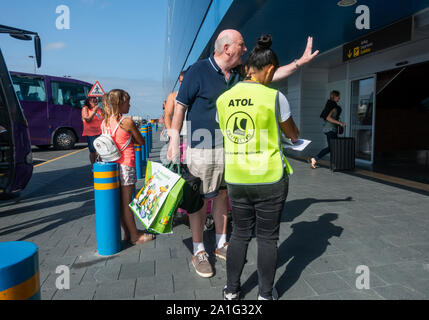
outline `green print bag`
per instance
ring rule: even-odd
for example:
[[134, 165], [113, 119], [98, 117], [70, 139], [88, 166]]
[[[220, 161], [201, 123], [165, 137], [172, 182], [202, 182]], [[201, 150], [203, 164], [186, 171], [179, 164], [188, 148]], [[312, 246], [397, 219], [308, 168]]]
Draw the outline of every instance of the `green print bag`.
[[146, 169], [145, 181], [145, 185], [138, 193], [129, 206], [134, 213], [148, 231], [159, 234], [168, 234], [172, 233], [172, 223], [174, 215], [177, 211], [178, 207], [182, 200], [183, 193], [182, 191], [185, 180], [179, 175], [165, 167], [161, 164], [156, 162], [148, 161]]

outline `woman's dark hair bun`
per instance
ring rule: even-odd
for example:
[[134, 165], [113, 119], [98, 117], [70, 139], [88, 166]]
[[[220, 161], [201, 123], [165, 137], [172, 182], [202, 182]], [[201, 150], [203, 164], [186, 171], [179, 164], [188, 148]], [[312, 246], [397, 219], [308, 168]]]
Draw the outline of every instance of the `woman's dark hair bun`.
[[268, 49], [271, 47], [272, 43], [272, 36], [268, 34], [264, 34], [259, 37], [256, 47], [260, 49]]

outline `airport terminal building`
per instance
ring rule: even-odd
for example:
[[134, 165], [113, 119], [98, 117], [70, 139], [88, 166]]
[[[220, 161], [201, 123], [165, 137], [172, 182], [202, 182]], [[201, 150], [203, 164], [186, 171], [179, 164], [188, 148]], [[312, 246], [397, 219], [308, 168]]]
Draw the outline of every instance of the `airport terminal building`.
[[308, 35], [314, 38], [313, 50], [321, 50], [318, 56], [287, 79], [275, 85], [288, 97], [293, 116], [303, 138], [313, 141], [300, 156], [314, 155], [327, 144], [322, 130], [323, 121], [319, 117], [331, 90], [340, 90], [341, 98], [339, 104], [343, 110], [340, 120], [346, 123], [345, 136], [355, 137], [356, 146], [356, 164], [383, 173], [391, 174], [429, 184], [429, 1], [425, 0], [298, 0], [281, 1], [277, 0], [169, 0], [168, 22], [163, 82], [165, 96], [177, 88], [179, 73], [198, 60], [209, 56], [213, 51], [215, 39], [221, 30], [232, 28], [240, 31], [244, 38], [248, 49], [252, 48], [261, 32], [273, 35], [273, 50], [277, 53], [281, 65], [288, 64], [302, 55]]

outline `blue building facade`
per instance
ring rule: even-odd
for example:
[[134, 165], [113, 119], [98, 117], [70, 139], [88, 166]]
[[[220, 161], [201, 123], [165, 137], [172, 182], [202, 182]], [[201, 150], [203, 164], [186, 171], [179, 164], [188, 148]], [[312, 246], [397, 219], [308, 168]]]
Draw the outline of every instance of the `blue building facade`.
[[[331, 90], [341, 91], [340, 104], [343, 108], [342, 121], [346, 123], [346, 135], [356, 138], [356, 160], [358, 164], [374, 167], [390, 154], [410, 153], [414, 164], [423, 161], [429, 149], [429, 142], [421, 138], [429, 132], [397, 124], [412, 110], [420, 113], [422, 121], [413, 126], [420, 128], [429, 118], [428, 91], [419, 85], [429, 62], [429, 0], [325, 0], [224, 0], [212, 1], [170, 0], [169, 4], [167, 44], [164, 73], [164, 96], [177, 88], [177, 79], [180, 72], [199, 59], [206, 57], [213, 52], [214, 42], [221, 30], [232, 28], [241, 32], [250, 51], [261, 32], [273, 35], [273, 47], [282, 65], [288, 64], [303, 54], [308, 36], [314, 36], [313, 50], [320, 50], [319, 55], [310, 63], [276, 86], [285, 93], [291, 105], [293, 116], [303, 137], [313, 141], [303, 154], [312, 155], [326, 145], [319, 116]], [[401, 97], [392, 102], [388, 92], [393, 92]], [[411, 91], [418, 98], [406, 100]]]
[[179, 73], [198, 60], [208, 41], [211, 38], [233, 1], [234, 0], [169, 0], [168, 5], [168, 16], [166, 42], [166, 50], [163, 74], [163, 81], [164, 95], [166, 96], [176, 87]]

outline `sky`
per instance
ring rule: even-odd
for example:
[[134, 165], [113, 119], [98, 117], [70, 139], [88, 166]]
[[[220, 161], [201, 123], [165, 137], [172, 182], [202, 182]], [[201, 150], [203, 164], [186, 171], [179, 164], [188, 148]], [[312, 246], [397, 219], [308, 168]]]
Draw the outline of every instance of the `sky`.
[[[167, 0], [45, 0], [41, 1], [27, 0], [16, 0], [12, 1], [2, 1], [0, 5], [0, 24], [37, 32], [42, 41], [42, 66], [36, 73], [58, 76], [67, 76], [92, 83], [98, 80], [105, 91], [118, 88], [128, 91], [131, 97], [131, 105], [130, 114], [144, 117], [157, 118], [162, 115], [162, 102], [165, 98], [162, 92], [162, 78], [167, 18]], [[0, 33], [0, 46], [10, 71], [16, 71], [34, 73], [34, 61], [27, 56], [34, 55], [34, 46], [32, 41], [21, 41]], [[69, 29], [58, 29], [57, 26], [66, 25], [66, 20], [63, 19], [65, 11], [59, 6], [67, 6], [69, 10]]]

